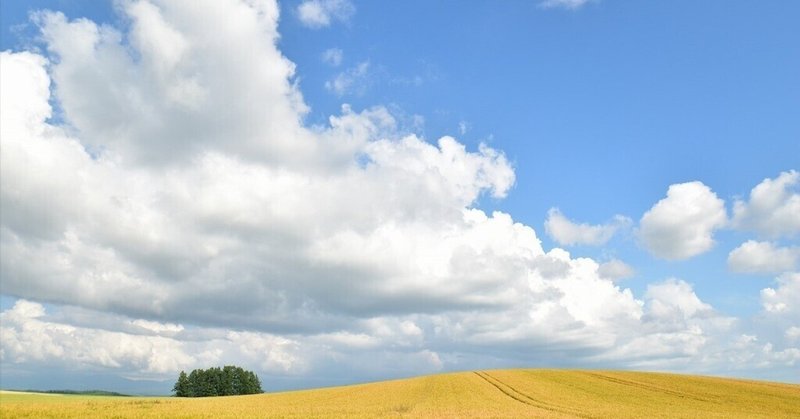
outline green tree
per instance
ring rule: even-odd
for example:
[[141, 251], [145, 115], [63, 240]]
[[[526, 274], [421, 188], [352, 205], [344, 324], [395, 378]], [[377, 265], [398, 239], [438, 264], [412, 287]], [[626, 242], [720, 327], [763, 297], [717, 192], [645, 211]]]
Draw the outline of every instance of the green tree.
[[187, 374], [183, 371], [181, 371], [172, 391], [175, 392], [177, 397], [189, 397], [188, 390], [189, 383]]
[[231, 395], [254, 394], [262, 393], [261, 382], [254, 373], [235, 366], [226, 366], [221, 368], [215, 367], [206, 370], [200, 369], [195, 369], [187, 376], [182, 370], [173, 389], [177, 397], [202, 397]]

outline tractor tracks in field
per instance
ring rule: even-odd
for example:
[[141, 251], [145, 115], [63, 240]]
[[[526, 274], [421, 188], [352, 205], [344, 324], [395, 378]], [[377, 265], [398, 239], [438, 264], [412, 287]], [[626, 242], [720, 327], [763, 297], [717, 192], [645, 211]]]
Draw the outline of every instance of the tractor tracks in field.
[[577, 417], [589, 417], [581, 412], [533, 398], [488, 373], [484, 371], [474, 371], [475, 374], [507, 396], [519, 402], [526, 404], [530, 406], [549, 411]]
[[698, 395], [662, 387], [655, 385], [640, 382], [608, 375], [597, 372], [584, 372], [586, 375], [609, 382], [620, 385], [633, 387], [644, 390], [654, 392], [666, 394], [676, 397], [690, 399], [703, 402], [719, 402], [719, 400], [712, 398], [707, 398], [699, 396]]

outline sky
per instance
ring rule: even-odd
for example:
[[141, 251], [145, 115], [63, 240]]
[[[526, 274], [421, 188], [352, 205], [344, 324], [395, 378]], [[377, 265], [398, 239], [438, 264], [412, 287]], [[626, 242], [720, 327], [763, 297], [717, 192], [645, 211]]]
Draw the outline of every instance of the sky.
[[257, 372], [266, 391], [335, 385], [450, 371], [495, 368], [604, 368], [673, 372], [800, 382], [800, 45], [800, 2], [704, 1], [639, 2], [603, 0], [361, 2], [352, 0], [115, 1], [41, 0], [0, 3], [0, 346], [0, 388], [102, 389], [143, 394], [168, 394], [179, 371], [235, 364]]

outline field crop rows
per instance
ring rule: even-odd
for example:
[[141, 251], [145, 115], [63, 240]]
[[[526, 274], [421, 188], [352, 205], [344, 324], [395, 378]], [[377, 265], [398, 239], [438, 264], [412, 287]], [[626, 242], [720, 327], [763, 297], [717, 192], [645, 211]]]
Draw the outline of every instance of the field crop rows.
[[746, 418], [800, 418], [800, 386], [786, 384], [667, 374], [600, 371], [540, 370], [496, 370], [445, 374], [349, 386], [258, 395], [194, 399], [178, 398], [112, 397], [0, 393], [0, 418], [52, 417], [57, 418], [96, 417], [100, 418], [125, 417], [145, 418], [156, 417], [192, 418], [229, 417], [331, 418], [420, 417], [449, 418], [475, 417], [484, 418], [536, 417], [547, 418], [705, 417]]

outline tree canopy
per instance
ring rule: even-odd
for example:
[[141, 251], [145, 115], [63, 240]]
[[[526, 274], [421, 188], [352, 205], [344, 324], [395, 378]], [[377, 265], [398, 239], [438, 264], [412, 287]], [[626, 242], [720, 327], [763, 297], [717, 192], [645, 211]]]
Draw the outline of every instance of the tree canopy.
[[257, 394], [263, 392], [259, 378], [253, 372], [234, 366], [226, 366], [206, 369], [196, 369], [187, 375], [184, 371], [181, 371], [172, 391], [179, 397], [200, 397]]

